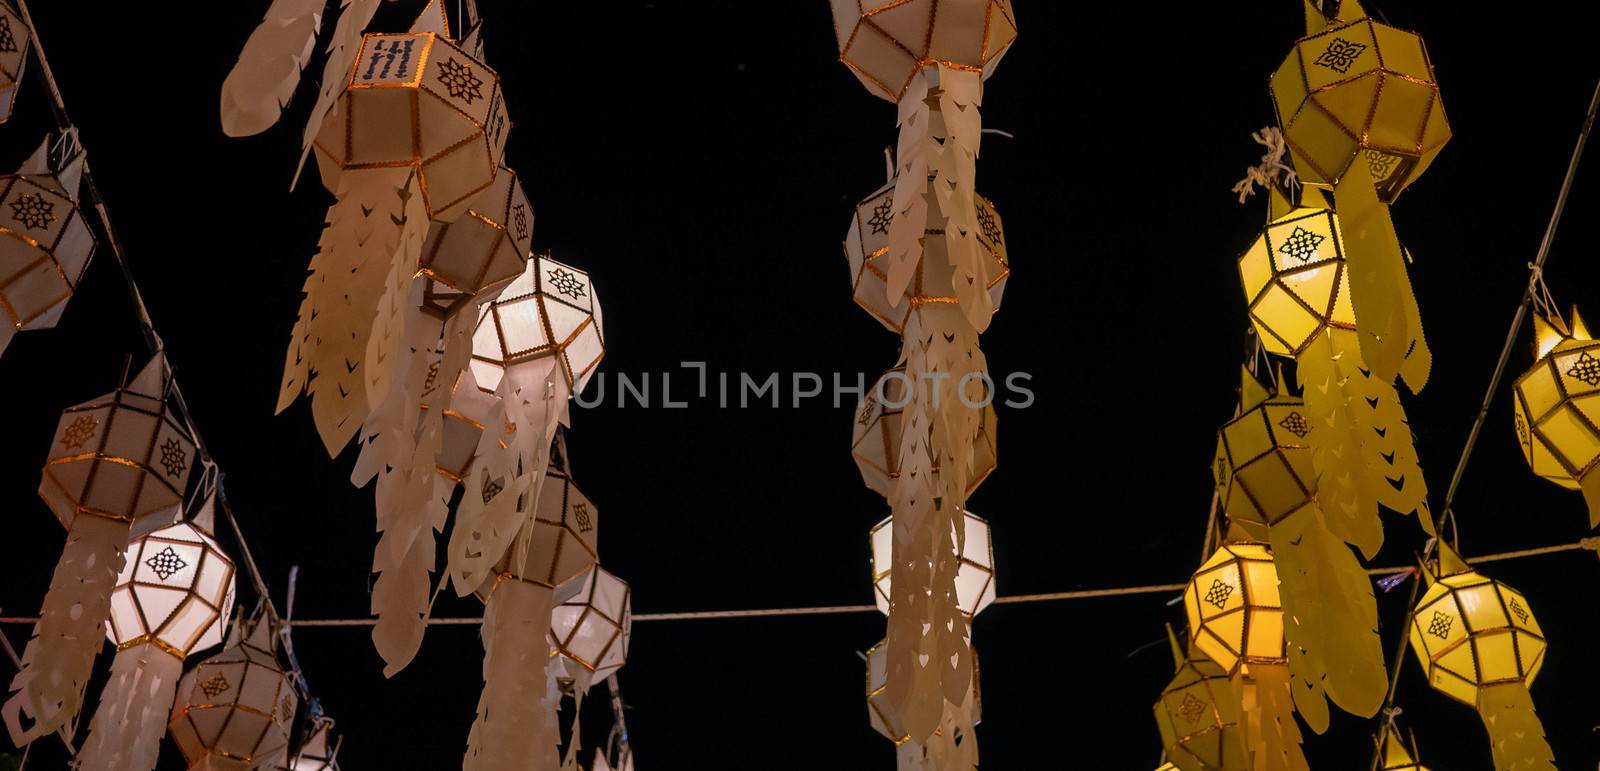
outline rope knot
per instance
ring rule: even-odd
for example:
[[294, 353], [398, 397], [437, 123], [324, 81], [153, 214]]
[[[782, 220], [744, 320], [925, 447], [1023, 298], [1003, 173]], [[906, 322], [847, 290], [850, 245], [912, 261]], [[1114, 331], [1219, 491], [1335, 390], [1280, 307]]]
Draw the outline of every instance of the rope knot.
[[1299, 187], [1296, 172], [1283, 161], [1288, 149], [1280, 128], [1269, 126], [1251, 134], [1251, 139], [1268, 149], [1257, 165], [1247, 168], [1246, 176], [1234, 185], [1230, 192], [1238, 193], [1241, 205], [1254, 193], [1256, 184], [1268, 189], [1281, 184], [1286, 189], [1292, 191]]

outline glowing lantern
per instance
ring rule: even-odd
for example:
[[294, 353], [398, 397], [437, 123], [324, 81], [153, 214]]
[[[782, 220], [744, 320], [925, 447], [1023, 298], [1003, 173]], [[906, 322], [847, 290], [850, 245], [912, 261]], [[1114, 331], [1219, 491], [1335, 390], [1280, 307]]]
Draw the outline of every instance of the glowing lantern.
[[[894, 217], [892, 200], [896, 183], [892, 180], [857, 205], [843, 244], [850, 268], [855, 302], [895, 333], [902, 333], [908, 316], [915, 307], [926, 302], [951, 302], [955, 300], [939, 291], [952, 285], [952, 266], [946, 261], [922, 260], [909, 286], [891, 303], [887, 289], [888, 273], [885, 258], [889, 250], [889, 232]], [[998, 312], [1010, 272], [1004, 232], [1000, 216], [987, 198], [975, 196], [975, 215], [978, 226], [977, 240], [988, 256], [983, 261], [984, 279], [994, 310]], [[926, 229], [928, 235], [939, 235], [939, 230]]]
[[[903, 367], [886, 371], [859, 402], [852, 441], [852, 454], [867, 486], [887, 498], [893, 495], [895, 481], [900, 475], [899, 462], [904, 411], [910, 403], [910, 379]], [[970, 496], [996, 468], [996, 414], [991, 402], [984, 407], [980, 426], [972, 444], [972, 467], [967, 492]]]
[[1187, 657], [1169, 628], [1176, 673], [1153, 707], [1166, 755], [1170, 762], [1164, 768], [1185, 771], [1248, 771], [1252, 768], [1245, 738], [1245, 727], [1238, 698], [1227, 672], [1203, 654], [1193, 649]]
[[[970, 618], [981, 612], [995, 599], [994, 562], [990, 526], [988, 522], [969, 511], [963, 511], [964, 539], [958, 541], [953, 532], [952, 543], [957, 545], [958, 568], [954, 579], [959, 610]], [[872, 569], [876, 605], [887, 616], [892, 593], [891, 574], [892, 557], [893, 519], [892, 515], [879, 523], [871, 530]]]
[[354, 58], [348, 83], [318, 130], [315, 146], [324, 182], [331, 191], [338, 192], [335, 182], [343, 171], [408, 167], [416, 171], [429, 215], [436, 220], [453, 220], [464, 212], [473, 196], [494, 182], [510, 126], [497, 74], [443, 33], [426, 30], [426, 11], [410, 33], [367, 33]]
[[568, 598], [555, 607], [551, 617], [550, 641], [566, 659], [581, 670], [567, 669], [584, 680], [583, 687], [595, 680], [603, 679], [621, 668], [625, 662], [631, 633], [631, 590], [626, 582], [596, 565], [557, 588], [557, 595]]
[[1555, 315], [1534, 314], [1536, 341], [1536, 363], [1515, 382], [1514, 423], [1519, 446], [1535, 474], [1568, 489], [1581, 489], [1589, 508], [1591, 527], [1600, 526], [1600, 476], [1592, 473], [1600, 461], [1600, 342], [1595, 342], [1574, 307], [1570, 325]]
[[[15, 174], [0, 176], [0, 313], [0, 354], [4, 351], [16, 331], [54, 327], [79, 282], [96, 243], [76, 203], [83, 158], [81, 153], [73, 152], [64, 162], [51, 164], [49, 148], [50, 142], [47, 138]], [[3, 56], [4, 26], [0, 26], [0, 56]], [[8, 18], [0, 6], [0, 24]]]
[[1385, 725], [1377, 740], [1381, 754], [1381, 765], [1379, 771], [1429, 771], [1427, 767], [1419, 762], [1419, 755], [1414, 735], [1410, 736], [1409, 744], [1401, 739], [1399, 729], [1391, 722]]
[[288, 746], [299, 699], [290, 676], [279, 662], [279, 635], [271, 619], [263, 613], [236, 626], [226, 649], [194, 666], [181, 680], [169, 730], [191, 769], [254, 769], [282, 760]]
[[1239, 259], [1238, 264], [1252, 323], [1264, 347], [1270, 352], [1286, 356], [1298, 356], [1326, 327], [1354, 330], [1356, 326], [1338, 218], [1319, 191], [1306, 190], [1300, 205], [1292, 208], [1274, 191], [1273, 212], [1266, 228]]
[[559, 365], [565, 386], [580, 392], [605, 352], [600, 305], [587, 273], [542, 255], [529, 260], [521, 273], [486, 310], [476, 329], [471, 365], [480, 388], [493, 393], [507, 373], [520, 385], [525, 381], [541, 383], [551, 368]]
[[1010, 0], [830, 0], [841, 59], [871, 92], [890, 101], [898, 101], [915, 74], [923, 67], [939, 64], [982, 73], [987, 78], [1017, 35]]
[[1438, 573], [1423, 570], [1429, 585], [1412, 614], [1409, 643], [1433, 688], [1478, 710], [1489, 734], [1497, 769], [1555, 768], [1528, 690], [1544, 663], [1547, 642], [1526, 598], [1513, 588], [1475, 572], [1450, 547], [1441, 543]]
[[1308, 35], [1300, 39], [1270, 81], [1279, 120], [1299, 178], [1306, 183], [1331, 187], [1338, 183], [1353, 163], [1365, 164], [1381, 200], [1390, 201], [1425, 170], [1452, 135], [1441, 104], [1433, 70], [1422, 40], [1417, 35], [1372, 21], [1354, 0], [1344, 0], [1337, 18], [1323, 18], [1308, 4]]
[[441, 316], [449, 316], [476, 297], [492, 297], [521, 273], [530, 251], [533, 213], [519, 180], [513, 171], [501, 167], [492, 184], [475, 195], [463, 215], [452, 222], [435, 222], [430, 229], [419, 260], [419, 273], [434, 280], [425, 294], [425, 304]]
[[25, 71], [31, 39], [30, 29], [23, 19], [12, 10], [9, 3], [0, 3], [0, 124], [7, 122], [11, 116], [16, 96]]

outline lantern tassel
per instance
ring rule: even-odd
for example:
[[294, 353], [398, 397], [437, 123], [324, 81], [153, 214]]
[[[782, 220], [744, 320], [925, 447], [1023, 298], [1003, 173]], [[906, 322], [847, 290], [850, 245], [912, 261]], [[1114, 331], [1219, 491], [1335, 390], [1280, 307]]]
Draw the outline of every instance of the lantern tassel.
[[1496, 771], [1555, 771], [1553, 756], [1527, 687], [1520, 681], [1483, 687], [1478, 690], [1478, 709], [1488, 732]]
[[1380, 200], [1366, 163], [1351, 164], [1334, 189], [1350, 278], [1351, 303], [1355, 314], [1361, 357], [1380, 380], [1391, 383], [1402, 373], [1413, 392], [1420, 391], [1427, 379], [1432, 358], [1423, 335], [1402, 251], [1387, 206]]
[[223, 83], [221, 98], [221, 122], [225, 134], [236, 137], [257, 134], [276, 123], [300, 82], [301, 70], [310, 58], [320, 29], [325, 0], [274, 0], [262, 21], [247, 40], [234, 67]]
[[158, 762], [161, 743], [175, 698], [177, 684], [183, 673], [182, 660], [152, 645], [140, 644], [120, 650], [113, 659], [110, 679], [101, 694], [99, 704], [91, 721], [89, 735], [77, 758], [77, 767], [83, 771], [151, 771]]
[[1269, 533], [1283, 607], [1292, 691], [1295, 704], [1314, 732], [1325, 732], [1329, 719], [1325, 696], [1344, 710], [1367, 718], [1376, 714], [1385, 696], [1388, 682], [1381, 641], [1377, 633], [1377, 610], [1370, 580], [1352, 550], [1328, 530], [1321, 511], [1313, 504], [1271, 527]]
[[548, 668], [550, 649], [548, 638], [554, 590], [519, 580], [505, 580], [496, 585], [486, 604], [482, 632], [485, 651], [483, 670], [484, 684], [463, 765], [464, 771], [552, 771], [560, 766], [557, 751], [559, 728], [550, 698]]
[[1299, 728], [1294, 718], [1288, 671], [1285, 665], [1249, 665], [1233, 678], [1247, 722], [1247, 740], [1252, 751], [1254, 771], [1310, 771], [1303, 753]]
[[[1, 709], [13, 743], [19, 747], [70, 723], [80, 710], [96, 656], [104, 641], [106, 621], [110, 613], [110, 596], [125, 559], [129, 536], [128, 523], [80, 513], [71, 528], [42, 605], [40, 617], [23, 654], [21, 668], [11, 682], [12, 694]], [[34, 721], [32, 727], [22, 727], [23, 715]]]
[[322, 86], [318, 100], [310, 114], [303, 135], [302, 154], [297, 165], [294, 185], [325, 119], [333, 107], [336, 99], [348, 83], [357, 50], [361, 44], [364, 30], [371, 21], [380, 4], [379, 0], [341, 0], [339, 18], [326, 50], [328, 54], [321, 81]]

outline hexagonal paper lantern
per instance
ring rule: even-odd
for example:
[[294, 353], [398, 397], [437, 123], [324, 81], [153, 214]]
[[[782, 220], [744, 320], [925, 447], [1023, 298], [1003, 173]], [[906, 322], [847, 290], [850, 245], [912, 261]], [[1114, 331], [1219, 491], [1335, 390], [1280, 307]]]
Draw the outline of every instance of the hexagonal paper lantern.
[[25, 71], [31, 39], [29, 28], [21, 16], [12, 10], [9, 3], [0, 2], [0, 124], [7, 122], [11, 116], [16, 96]]
[[171, 381], [162, 355], [155, 356], [129, 385], [102, 397], [68, 408], [62, 413], [42, 475], [39, 493], [60, 521], [70, 529], [77, 516], [86, 515], [129, 523], [131, 537], [139, 537], [171, 523], [181, 501], [195, 462], [195, 443], [164, 397]]
[[[948, 287], [951, 282], [951, 267], [936, 260], [920, 260], [912, 281], [902, 296], [890, 303], [887, 293], [887, 266], [884, 258], [888, 249], [888, 235], [893, 216], [892, 201], [895, 183], [891, 181], [857, 205], [844, 242], [844, 248], [850, 268], [855, 302], [894, 333], [901, 334], [907, 318], [915, 305], [933, 298], [924, 287]], [[984, 263], [985, 279], [994, 309], [998, 313], [1009, 276], [1009, 260], [1001, 218], [991, 202], [978, 195], [975, 203], [978, 226], [977, 239], [991, 257]]]
[[486, 309], [474, 333], [473, 354], [469, 364], [481, 389], [493, 393], [508, 370], [554, 356], [574, 393], [581, 391], [605, 353], [601, 308], [587, 273], [540, 254], [529, 260], [523, 270]]
[[[94, 237], [76, 203], [83, 156], [77, 153], [64, 164], [52, 165], [49, 158], [50, 139], [46, 139], [15, 174], [0, 176], [0, 353], [17, 330], [50, 328], [55, 325], [84, 273], [95, 245]], [[6, 18], [0, 10], [0, 21]]]
[[464, 212], [471, 198], [494, 182], [510, 126], [497, 74], [445, 36], [432, 32], [366, 34], [355, 58], [348, 83], [324, 120], [314, 143], [325, 186], [334, 191], [342, 170], [403, 167], [415, 167], [430, 217], [450, 221]]
[[[554, 456], [539, 494], [539, 501], [525, 527], [525, 534], [514, 540], [506, 555], [493, 569], [496, 583], [502, 580], [520, 580], [548, 588], [555, 588], [582, 576], [597, 563], [598, 510], [572, 480], [559, 451]], [[493, 591], [492, 583], [485, 591]]]
[[1184, 602], [1192, 648], [1206, 655], [1230, 675], [1246, 665], [1281, 665], [1287, 662], [1283, 628], [1283, 612], [1278, 591], [1278, 580], [1272, 556], [1266, 544], [1254, 542], [1230, 542], [1222, 544], [1195, 573], [1184, 592]]
[[554, 608], [551, 618], [551, 643], [567, 661], [589, 673], [590, 681], [603, 679], [621, 668], [625, 662], [631, 630], [631, 590], [626, 582], [597, 565], [556, 588], [557, 599], [565, 598]]
[[107, 630], [108, 639], [120, 649], [148, 643], [181, 658], [219, 643], [233, 605], [235, 563], [224, 553], [211, 534], [190, 522], [182, 522], [152, 533], [131, 543], [111, 599], [111, 615]]
[[530, 253], [533, 212], [515, 172], [502, 167], [491, 184], [473, 197], [463, 215], [452, 222], [433, 222], [419, 260], [419, 273], [432, 279], [435, 284], [425, 296], [428, 307], [440, 316], [449, 316], [477, 296], [493, 297], [521, 273]]
[[898, 101], [913, 76], [920, 68], [937, 64], [966, 70], [981, 71], [988, 78], [1017, 35], [1011, 0], [830, 0], [841, 59], [871, 92], [890, 101]]
[[1182, 771], [1249, 771], [1252, 767], [1241, 706], [1227, 671], [1205, 655], [1193, 649], [1186, 656], [1173, 636], [1171, 640], [1177, 671], [1154, 705], [1154, 713], [1170, 768]]
[[1318, 190], [1304, 189], [1300, 206], [1291, 208], [1275, 189], [1272, 193], [1272, 214], [1267, 226], [1237, 261], [1252, 324], [1267, 351], [1289, 357], [1303, 351], [1326, 326], [1354, 330], [1356, 326], [1338, 217]]
[[1600, 463], [1600, 342], [1594, 341], [1575, 308], [1569, 324], [1556, 315], [1534, 314], [1537, 361], [1514, 384], [1514, 426], [1521, 451], [1535, 474], [1568, 489], [1581, 489], [1589, 506], [1591, 526], [1600, 525], [1600, 475], [1592, 473]]
[[281, 760], [286, 752], [299, 700], [289, 674], [279, 662], [277, 633], [268, 617], [262, 615], [237, 625], [227, 648], [193, 667], [181, 680], [169, 732], [191, 768], [242, 770], [255, 768]]
[[[852, 441], [852, 455], [867, 487], [888, 498], [892, 495], [898, 478], [903, 412], [910, 402], [908, 390], [911, 381], [902, 366], [885, 372], [858, 403]], [[969, 495], [985, 481], [997, 465], [996, 442], [997, 417], [992, 403], [984, 408], [978, 433], [974, 438], [971, 470], [967, 491]]]
[[1241, 414], [1220, 428], [1214, 468], [1219, 498], [1229, 519], [1256, 537], [1266, 539], [1266, 529], [1313, 505], [1316, 488], [1316, 475], [1307, 438], [1310, 432], [1309, 414], [1301, 398], [1281, 394], [1275, 384], [1270, 391], [1247, 370], [1242, 371]]
[[1441, 546], [1441, 576], [1426, 575], [1430, 584], [1415, 608], [1409, 633], [1409, 643], [1433, 688], [1476, 709], [1480, 706], [1480, 690], [1502, 684], [1531, 685], [1544, 663], [1547, 642], [1526, 598], [1515, 589], [1475, 572], [1446, 546]]
[[1354, 162], [1365, 164], [1382, 201], [1389, 202], [1424, 171], [1451, 136], [1428, 55], [1420, 36], [1373, 21], [1362, 12], [1341, 10], [1346, 19], [1329, 19], [1326, 28], [1300, 39], [1269, 82], [1278, 116], [1299, 179], [1305, 183], [1330, 187], [1339, 181]]
[[[996, 596], [995, 571], [990, 523], [969, 511], [963, 511], [964, 542], [957, 545], [958, 567], [955, 579], [958, 608], [969, 618], [975, 616], [992, 603]], [[876, 605], [883, 614], [888, 615], [892, 584], [891, 579], [893, 529], [892, 515], [874, 526], [870, 534], [872, 561], [872, 571]], [[956, 543], [952, 532], [952, 544]]]

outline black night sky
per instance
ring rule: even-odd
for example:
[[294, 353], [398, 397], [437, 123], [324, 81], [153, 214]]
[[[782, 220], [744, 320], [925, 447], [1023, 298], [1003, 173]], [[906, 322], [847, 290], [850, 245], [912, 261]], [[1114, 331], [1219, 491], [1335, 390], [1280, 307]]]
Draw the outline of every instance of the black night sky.
[[[632, 583], [636, 613], [870, 603], [867, 532], [888, 507], [862, 484], [848, 453], [853, 402], [754, 403], [744, 409], [694, 397], [696, 361], [713, 373], [874, 375], [895, 363], [898, 340], [853, 305], [841, 243], [853, 203], [884, 182], [883, 148], [896, 141], [895, 108], [867, 93], [838, 61], [827, 3], [702, 0], [484, 3], [488, 62], [502, 75], [514, 124], [507, 153], [536, 210], [535, 246], [591, 272], [606, 310], [605, 403], [574, 410], [569, 441], [576, 478], [603, 514], [602, 563]], [[1232, 414], [1247, 325], [1234, 260], [1264, 222], [1264, 200], [1239, 205], [1228, 188], [1261, 153], [1248, 134], [1274, 121], [1266, 80], [1304, 27], [1298, 2], [1183, 5], [1019, 1], [1020, 38], [985, 89], [983, 124], [1015, 135], [985, 139], [977, 187], [1004, 215], [1013, 270], [1002, 308], [982, 342], [994, 372], [1030, 372], [1033, 406], [1000, 409], [999, 468], [970, 503], [993, 523], [1001, 595], [1183, 581], [1199, 563], [1216, 428]], [[217, 90], [266, 3], [80, 3], [34, 0], [32, 11], [140, 285], [204, 437], [222, 464], [242, 527], [280, 605], [291, 566], [300, 566], [297, 617], [365, 616], [374, 533], [372, 492], [348, 484], [354, 452], [328, 459], [304, 403], [273, 415], [283, 354], [329, 197], [313, 171], [288, 191], [314, 89], [304, 88], [278, 127], [249, 140], [223, 137], [217, 120]], [[1560, 4], [1478, 6], [1432, 0], [1380, 2], [1390, 21], [1427, 39], [1455, 139], [1393, 209], [1436, 360], [1427, 390], [1405, 402], [1438, 506], [1524, 285], [1597, 75], [1591, 30]], [[865, 613], [766, 619], [638, 622], [621, 680], [639, 769], [887, 769], [892, 746], [868, 728], [859, 653], [882, 637], [883, 618]], [[1162, 625], [1182, 619], [1169, 594], [990, 607], [974, 624], [983, 677], [982, 757], [986, 768], [1152, 769], [1161, 751], [1150, 707], [1172, 672]], [[59, 409], [113, 389], [129, 355], [144, 356], [130, 305], [109, 251], [100, 251], [58, 329], [18, 335], [0, 361], [0, 402], [4, 407], [2, 615], [33, 614], [48, 584], [63, 532], [33, 491]], [[481, 646], [473, 626], [433, 628], [411, 667], [389, 680], [363, 629], [302, 628], [293, 634], [306, 676], [345, 737], [344, 768], [449, 768], [459, 763], [480, 687]], [[1525, 592], [1550, 639], [1549, 660], [1532, 692], [1562, 768], [1589, 768], [1600, 758], [1592, 616], [1600, 564], [1590, 552], [1493, 564], [1488, 572]], [[1582, 498], [1535, 478], [1518, 455], [1506, 387], [1496, 397], [1455, 506], [1467, 555], [1576, 541], [1588, 534]], [[1488, 741], [1473, 711], [1429, 690], [1408, 653], [1398, 700], [1431, 768], [1489, 770]], [[1600, 312], [1592, 230], [1600, 202], [1600, 159], [1581, 172], [1546, 275], [1558, 299]], [[1331, 731], [1306, 739], [1313, 768], [1365, 769], [1376, 722], [1336, 713]], [[40, 82], [29, 73], [13, 121], [0, 127], [0, 168], [14, 169], [52, 125]], [[615, 377], [648, 378], [657, 395], [668, 372], [680, 409], [618, 406]], [[1423, 539], [1409, 520], [1392, 519], [1378, 566], [1410, 565]], [[1386, 650], [1396, 644], [1409, 586], [1379, 597]], [[600, 740], [611, 724], [602, 687], [584, 707], [585, 734]], [[387, 4], [374, 29], [403, 29], [420, 0]], [[28, 768], [64, 768], [59, 741], [36, 745]], [[437, 616], [478, 614], [477, 600], [446, 598]], [[1532, 354], [1525, 330], [1507, 375], [1521, 374]], [[162, 768], [183, 767], [169, 742]], [[20, 650], [26, 627], [3, 629]]]

